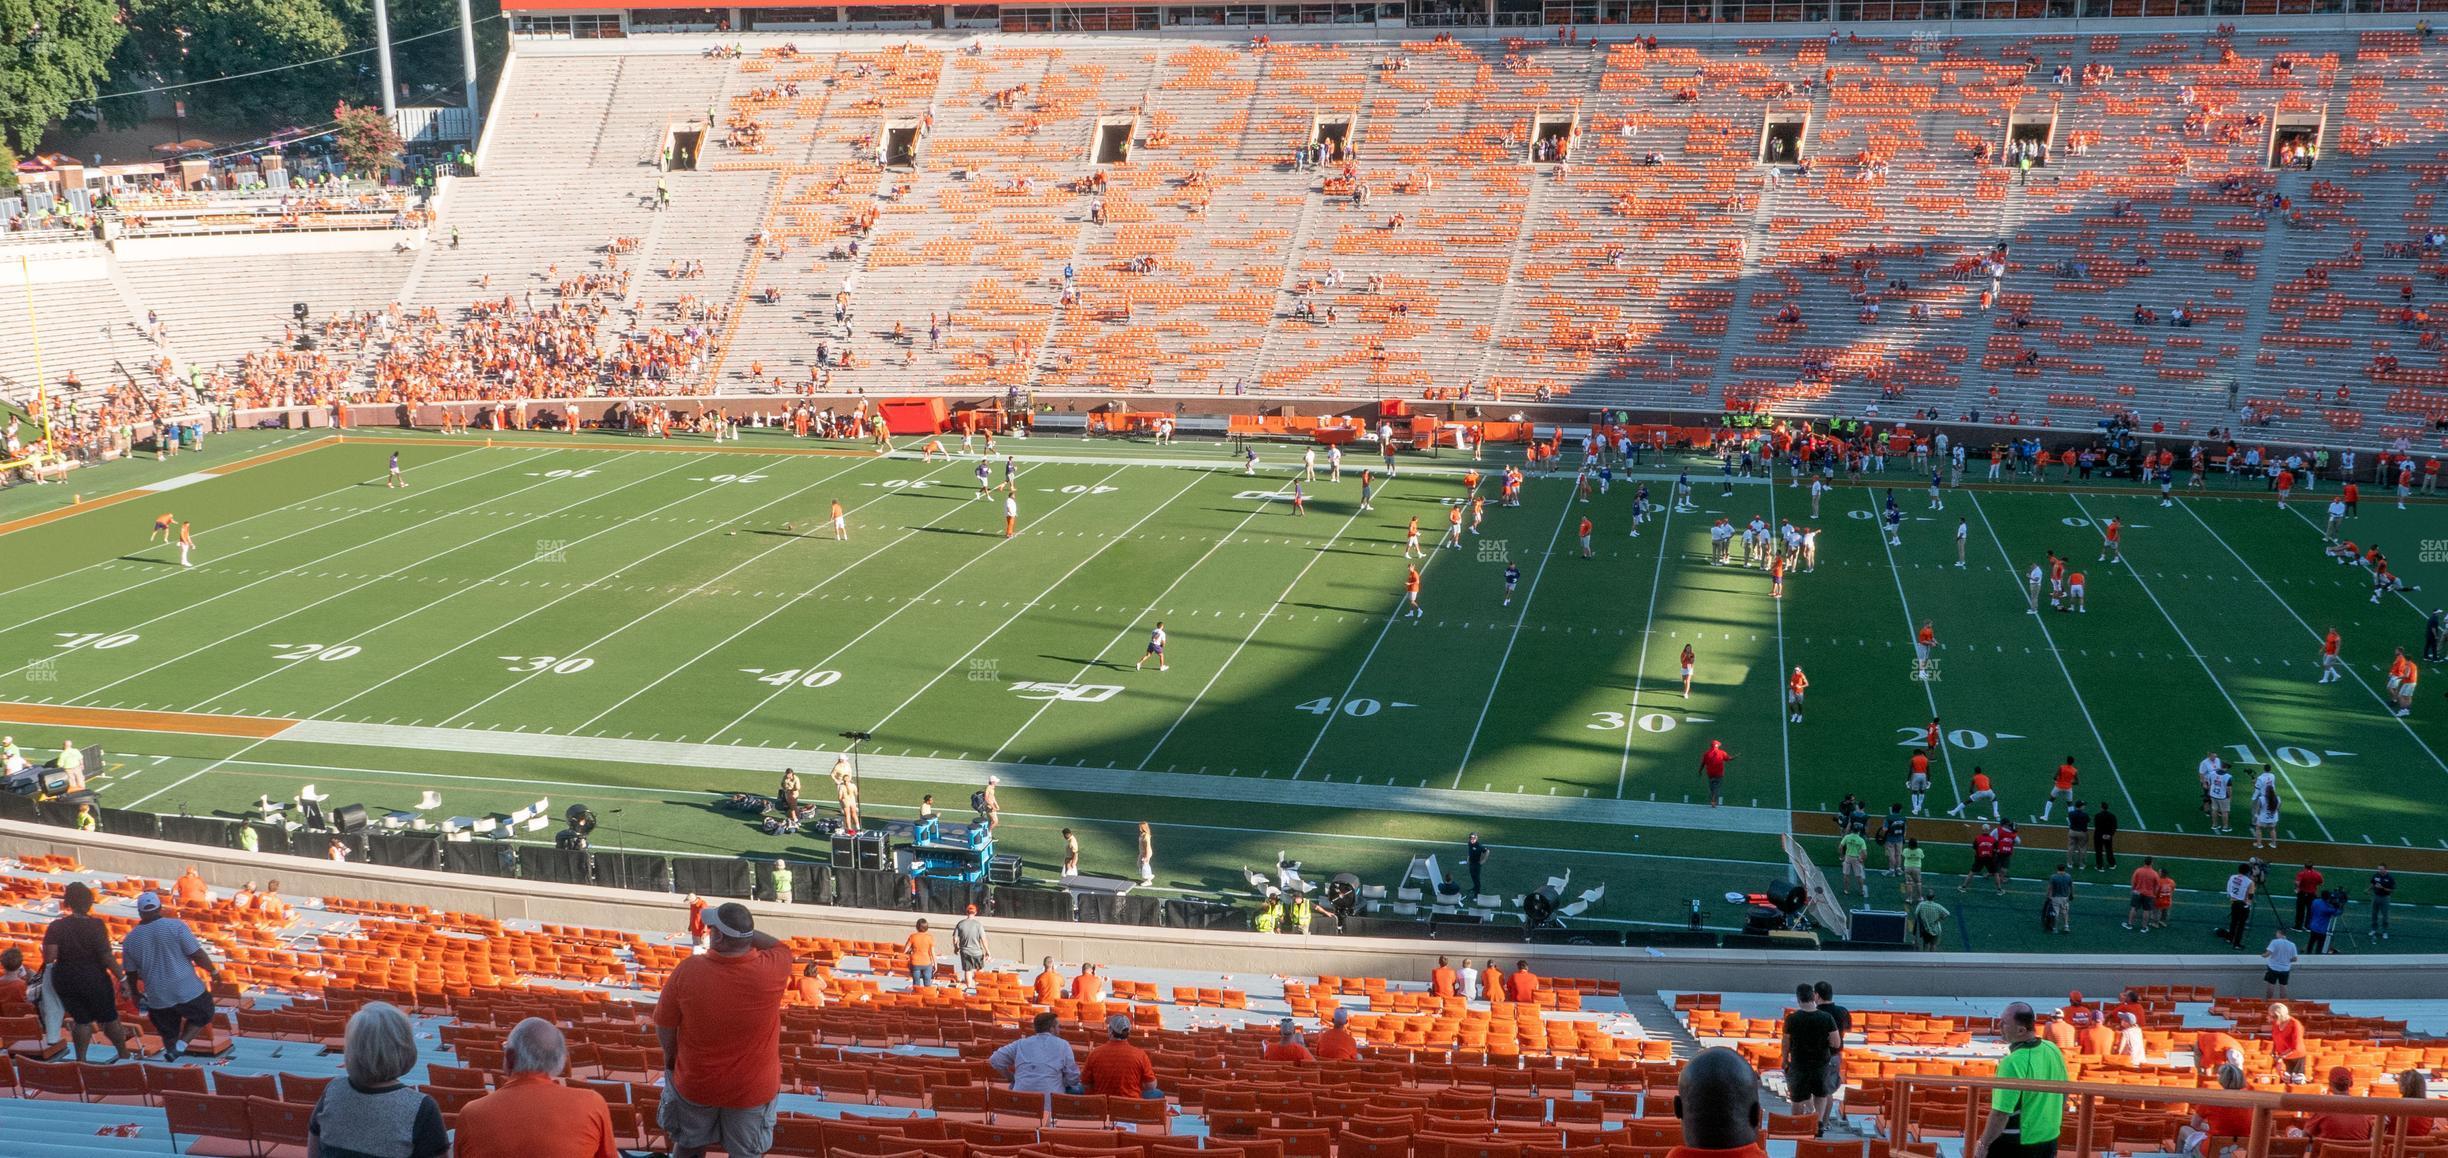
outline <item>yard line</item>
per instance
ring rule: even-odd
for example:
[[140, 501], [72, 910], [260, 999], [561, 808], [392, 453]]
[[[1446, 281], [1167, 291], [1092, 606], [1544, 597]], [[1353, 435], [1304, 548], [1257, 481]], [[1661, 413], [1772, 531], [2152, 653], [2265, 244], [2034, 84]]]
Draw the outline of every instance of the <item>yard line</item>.
[[[1463, 752], [1458, 762], [1452, 787], [1458, 790], [1478, 738], [1499, 688], [1511, 654], [1516, 645], [1546, 568], [1555, 556], [1562, 529], [1574, 514], [1574, 485], [1568, 482], [1563, 507], [1544, 556], [1524, 596], [1521, 610], [1513, 627]], [[1340, 711], [1331, 711], [1309, 753], [1313, 755]], [[1366, 657], [1342, 695], [1347, 703], [1367, 665]], [[1377, 643], [1382, 644], [1385, 633], [1382, 629]], [[1372, 658], [1377, 648], [1374, 643], [1369, 653]], [[1308, 756], [1304, 756], [1302, 767], [1306, 767]], [[1395, 621], [1390, 617], [1387, 628]]]
[[[823, 669], [904, 611], [919, 604], [934, 591], [1016, 539], [1001, 539], [953, 568], [923, 590], [896, 605], [856, 635], [810, 666], [815, 669]], [[707, 743], [715, 741], [764, 709], [789, 689], [777, 688], [735, 719], [708, 734]], [[1123, 466], [1077, 493], [1065, 498], [1047, 513], [1048, 518], [1094, 490], [1118, 477], [1129, 467]]]
[[[796, 539], [783, 538], [680, 593], [672, 600], [654, 605], [628, 622], [612, 629], [574, 650], [572, 654], [581, 656], [628, 630], [666, 611], [675, 603], [701, 593], [708, 587], [792, 544]], [[477, 702], [437, 722], [436, 727], [445, 727], [504, 695], [528, 685], [543, 672], [538, 671], [525, 673]], [[797, 493], [802, 493], [849, 471], [843, 470], [820, 478]], [[887, 495], [878, 495], [872, 502], [881, 501]]]
[[1327, 540], [1316, 548], [1309, 559], [1279, 594], [1258, 617], [1244, 637], [1214, 670], [1205, 685], [1196, 693], [1139, 764], [1137, 770], [1144, 771], [1178, 728], [1219, 681], [1226, 670], [1271, 619], [1275, 608], [1281, 606], [1315, 564], [1329, 554], [1337, 541], [1356, 522], [1359, 511], [1356, 507]]
[[[1623, 798], [1628, 781], [1628, 769], [1633, 737], [1638, 728], [1638, 705], [1646, 674], [1646, 661], [1654, 628], [1655, 609], [1666, 558], [1672, 551], [1670, 533], [1675, 504], [1671, 492], [1657, 532], [1659, 539], [1659, 554], [1654, 568], [1652, 589], [1642, 631], [1642, 640], [1637, 659], [1630, 702], [1624, 721], [1625, 738], [1619, 768], [1617, 796]], [[1790, 796], [1790, 764], [1788, 760], [1788, 783]]]
[[[216, 533], [221, 532], [298, 507], [325, 500], [365, 485], [365, 480], [357, 480], [330, 490], [237, 519], [214, 529]], [[41, 584], [67, 578], [119, 560], [115, 557], [34, 580], [0, 591], [0, 598], [6, 598]], [[275, 539], [255, 546], [267, 546], [280, 540]], [[231, 554], [237, 554], [256, 548], [250, 547]], [[234, 476], [216, 476], [217, 479]]]
[[[1879, 518], [1881, 513], [1877, 501], [1872, 497], [1870, 509], [1873, 530], [1887, 557], [1902, 608], [1908, 637], [1917, 638], [1918, 625], [1911, 613], [1909, 602], [1886, 528]], [[1950, 744], [1942, 733], [1938, 746], [1942, 766], [1948, 779], [1950, 794], [1959, 805], [1965, 801], [1957, 784], [1953, 770]], [[1930, 679], [1920, 679], [1933, 719], [1941, 718]], [[1863, 489], [1865, 498], [1870, 498], [1871, 488], [1866, 484]]]
[[[361, 581], [303, 605], [285, 607], [271, 617], [169, 657], [143, 669], [79, 693], [74, 699], [90, 703], [104, 691], [190, 658], [244, 636], [277, 625], [288, 618], [398, 576], [471, 545], [517, 529], [559, 512], [555, 511], [533, 515], [473, 539], [460, 539], [437, 551]], [[369, 546], [453, 516], [445, 513], [357, 545]], [[506, 498], [562, 480], [541, 479], [500, 497]], [[602, 493], [607, 494], [657, 478], [661, 474], [645, 476]], [[600, 494], [577, 498], [559, 509], [564, 510], [604, 496]], [[291, 661], [272, 671], [286, 670], [300, 661]], [[257, 583], [281, 577], [285, 572], [276, 572]]]
[[[906, 528], [899, 536], [852, 561], [811, 586], [791, 596], [665, 674], [640, 686], [607, 708], [585, 721], [565, 730], [572, 734], [579, 734], [647, 692], [664, 683], [824, 588], [854, 569], [947, 517], [966, 508], [963, 503], [944, 503], [936, 514], [917, 526]], [[889, 489], [875, 498], [851, 508], [855, 512], [904, 492]], [[940, 471], [962, 464], [953, 460], [920, 476], [922, 481]]]
[[[2251, 565], [2221, 536], [2187, 504], [2182, 504], [2187, 513], [2210, 534], [2279, 605], [2316, 640], [2324, 637], [2299, 615]], [[2448, 765], [2414, 730], [2404, 717], [2395, 717], [2386, 697], [2366, 681], [2355, 665], [2342, 663], [2338, 667], [2376, 700], [2403, 729], [2411, 740], [2444, 771], [2448, 771]], [[2275, 754], [2265, 751], [2264, 755], [2276, 764]]]
[[[1177, 572], [1173, 580], [1139, 612], [1138, 618], [1143, 618], [1155, 612], [1161, 602], [1175, 590], [1184, 579], [1204, 565], [1217, 551], [1268, 507], [1269, 500], [1258, 501], [1239, 523], [1217, 538], [1195, 562]], [[1056, 701], [1047, 698], [1031, 716], [986, 758], [991, 762], [998, 760], [1022, 734], [1048, 711]], [[1094, 654], [1094, 661], [1082, 666], [1071, 682], [1075, 683], [1091, 671], [1108, 651], [1138, 629], [1136, 621], [1126, 625], [1105, 645]], [[1286, 491], [1280, 485], [1272, 494], [1281, 495]], [[1285, 485], [1289, 487], [1295, 480], [1287, 479]]]
[[889, 712], [865, 729], [875, 733], [952, 671], [963, 667], [985, 643], [1022, 617], [1039, 601], [1053, 594], [1081, 568], [1193, 489], [1205, 476], [1207, 472], [1199, 472], [1177, 493], [1150, 510], [1119, 534], [1107, 537], [1104, 542], [1084, 556], [1038, 596], [1024, 603], [1000, 625], [980, 636], [972, 646], [951, 664], [939, 672]]
[[[334, 712], [470, 646], [594, 588], [621, 574], [713, 532], [717, 527], [708, 527], [632, 560], [598, 578], [576, 586], [564, 594], [538, 604], [505, 623], [464, 640], [312, 714], [318, 716]], [[467, 592], [491, 585], [487, 582], [460, 587], [435, 600], [348, 637], [350, 642], [432, 609]], [[571, 541], [572, 546], [614, 532], [674, 506], [703, 497], [707, 492], [695, 492]], [[135, 808], [269, 742], [273, 737], [256, 740], [224, 758], [129, 805]], [[797, 497], [872, 459], [862, 459], [814, 480], [803, 487], [744, 512], [739, 520]], [[269, 672], [212, 698], [222, 698], [287, 668]], [[540, 554], [496, 573], [492, 580], [535, 563]], [[681, 467], [690, 462], [683, 457]]]
[[[56, 617], [100, 601], [133, 591], [153, 583], [166, 581], [183, 573], [183, 569], [169, 568], [152, 578], [99, 594], [61, 608], [45, 612], [23, 621], [0, 627], [1, 635]], [[361, 510], [353, 511], [335, 518], [247, 547], [216, 557], [216, 561], [229, 559], [363, 516], [380, 512], [400, 503], [410, 501], [412, 495], [403, 495]], [[516, 458], [499, 466], [462, 479], [453, 480], [429, 489], [426, 493], [472, 481], [521, 465], [522, 461], [532, 461], [522, 457]], [[304, 567], [334, 556], [326, 555], [296, 566]], [[364, 484], [352, 483], [350, 489]], [[270, 514], [286, 507], [263, 513]], [[189, 604], [186, 608], [201, 604]]]
[[[1779, 661], [1775, 674], [1774, 699], [1777, 704], [1786, 795], [1786, 809], [1790, 814], [1794, 803], [1790, 736], [1791, 712], [1783, 697], [1789, 665], [1787, 661], [1781, 599], [1773, 600]], [[1775, 460], [1770, 455], [1766, 464], [1766, 487], [1768, 494], [1768, 525], [1773, 535], [1780, 524], [1776, 512]], [[1770, 543], [1770, 550], [1782, 550], [1782, 540]], [[1795, 472], [1797, 483], [1806, 468], [1796, 465]]]
[[[2305, 795], [2295, 784], [2284, 763], [2277, 758], [2275, 750], [2264, 741], [2242, 709], [2227, 691], [2199, 650], [2177, 624], [2133, 563], [2123, 557], [2120, 549], [2117, 561], [2131, 573], [2143, 592], [2166, 619], [2197, 663], [2242, 724], [2258, 750], [2267, 759], [2267, 766], [2285, 780], [2290, 792], [2320, 829], [2324, 840], [2334, 839]], [[2093, 518], [2078, 496], [2068, 495], [2095, 529], [2103, 524]], [[2190, 512], [2190, 501], [2181, 505]]]
[[[2120, 792], [2127, 797], [2129, 825], [2137, 829], [2147, 828], [2129, 786], [2125, 780], [2105, 739], [2092, 716], [2063, 656], [2047, 626], [2045, 614], [2036, 614], [2032, 617], [2040, 628], [2046, 648], [2059, 668], [2086, 724], [2092, 732], [2111, 774], [2116, 779]], [[1988, 518], [1976, 492], [1966, 488], [1959, 488], [1959, 493], [1969, 497], [1975, 512], [1982, 517], [1984, 528], [2005, 567], [2005, 576], [2019, 598], [2027, 595], [2023, 582], [2017, 575], [2017, 565], [1995, 531], [1993, 523]], [[2079, 509], [2082, 505], [2079, 497], [2073, 497]], [[2140, 573], [2135, 571], [2135, 579], [2140, 582]], [[2089, 519], [2089, 512], [2085, 509], [2084, 516]], [[2148, 587], [2144, 584], [2144, 590], [2148, 595]], [[2170, 627], [2175, 626], [2171, 618]], [[2155, 605], [2158, 601], [2152, 596]]]

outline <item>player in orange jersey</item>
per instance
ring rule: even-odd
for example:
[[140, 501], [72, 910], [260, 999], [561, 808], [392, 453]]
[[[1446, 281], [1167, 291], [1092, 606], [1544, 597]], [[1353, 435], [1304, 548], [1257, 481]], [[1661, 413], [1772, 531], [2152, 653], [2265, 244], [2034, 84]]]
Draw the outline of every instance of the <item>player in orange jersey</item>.
[[2055, 771], [2050, 792], [2045, 801], [2039, 818], [2044, 822], [2050, 819], [2054, 807], [2061, 798], [2071, 808], [2074, 801], [2074, 790], [2080, 777], [2072, 756], [2068, 755]]
[[1463, 530], [1462, 526], [1463, 510], [1459, 503], [1448, 507], [1448, 526], [1441, 543], [1441, 549], [1459, 549], [1462, 545]]
[[155, 519], [148, 541], [149, 544], [156, 541], [167, 543], [173, 540], [176, 521], [174, 515], [169, 512], [164, 512]]
[[1585, 516], [1580, 519], [1578, 530], [1580, 542], [1580, 557], [1586, 559], [1594, 557], [1592, 542], [1593, 525], [1590, 519]]
[[2085, 595], [2086, 585], [2084, 573], [2072, 570], [2067, 577], [2067, 600], [2066, 607], [2062, 609], [2080, 613], [2086, 613]]
[[1418, 516], [1409, 517], [1403, 554], [1406, 559], [1426, 557], [1420, 542]]
[[1403, 614], [1414, 620], [1415, 624], [1424, 616], [1419, 601], [1421, 582], [1421, 573], [1416, 565], [1407, 566], [1407, 574], [1404, 586], [1407, 607]]
[[180, 522], [177, 542], [180, 558], [180, 567], [192, 567], [191, 552], [193, 547], [192, 528], [191, 522]]
[[2321, 674], [2315, 682], [2322, 684], [2333, 682], [2342, 677], [2338, 668], [2341, 637], [2333, 625], [2326, 630], [2321, 646], [2320, 659]]
[[1805, 692], [1809, 684], [1801, 666], [1795, 666], [1787, 679], [1787, 688], [1790, 723], [1802, 723], [1804, 718], [1803, 709]]
[[1971, 775], [1971, 790], [1964, 801], [1960, 803], [1947, 814], [1951, 817], [1962, 817], [1967, 809], [1985, 802], [1992, 808], [1992, 820], [2002, 819], [2002, 813], [1991, 780], [1979, 766], [1975, 766]]
[[837, 541], [847, 541], [848, 537], [844, 509], [837, 498], [830, 502], [830, 516], [833, 538]]

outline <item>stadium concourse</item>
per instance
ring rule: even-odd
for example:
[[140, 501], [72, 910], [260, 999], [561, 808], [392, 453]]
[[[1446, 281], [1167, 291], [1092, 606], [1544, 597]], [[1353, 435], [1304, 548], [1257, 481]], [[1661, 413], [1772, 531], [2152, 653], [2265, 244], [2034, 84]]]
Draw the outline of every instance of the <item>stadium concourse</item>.
[[[1770, 1158], [1957, 1157], [1980, 1130], [1959, 1082], [1992, 1073], [2004, 1052], [1995, 1016], [2018, 999], [1842, 993], [1845, 1102], [1824, 1114], [1792, 1114], [1783, 1020], [1795, 1004], [1779, 994], [1642, 990], [1616, 980], [1545, 976], [1500, 953], [1481, 971], [1422, 955], [1389, 976], [1299, 975], [1296, 950], [1269, 973], [1117, 967], [1042, 955], [1019, 923], [985, 921], [975, 958], [952, 975], [954, 937], [784, 936], [791, 977], [764, 991], [781, 1008], [774, 1154], [1032, 1158], [1461, 1158], [1661, 1158], [1688, 1137], [1670, 1095], [1695, 1050], [1724, 1045], [1770, 1076], [1761, 1147]], [[532, 1064], [503, 1042], [513, 1023], [536, 1016], [557, 1024], [568, 1043], [566, 1081], [604, 1097], [612, 1141], [625, 1148], [669, 1145], [655, 1108], [669, 1078], [650, 1018], [661, 991], [696, 952], [742, 953], [749, 925], [777, 911], [667, 909], [685, 929], [582, 926], [445, 911], [423, 904], [284, 894], [277, 881], [209, 882], [192, 867], [168, 882], [86, 869], [68, 855], [0, 859], [0, 950], [30, 958], [82, 889], [114, 942], [144, 920], [183, 922], [212, 965], [211, 1026], [171, 1052], [123, 999], [130, 1061], [68, 1044], [52, 1011], [29, 1002], [23, 973], [0, 974], [0, 1116], [12, 1158], [150, 1153], [270, 1155], [306, 1143], [312, 1110], [349, 1066], [384, 1064], [437, 1103], [445, 1130], [474, 1119], [469, 1105]], [[2428, 1152], [2429, 1127], [2371, 1129], [2368, 1114], [2423, 1086], [2398, 1079], [2448, 1065], [2448, 1006], [2436, 999], [2272, 1002], [2140, 978], [2112, 994], [2023, 995], [2084, 1096], [2067, 1100], [2064, 1151], [2081, 1154], [2197, 1153], [2192, 1101], [2232, 1100], [2268, 1124], [2211, 1129], [2213, 1144], [2326, 1155]], [[1106, 1041], [1111, 1018], [1147, 1053], [1157, 1097], [1046, 1093], [1000, 1052], [1035, 1018], [1067, 1059]], [[341, 1052], [345, 1026], [372, 1002], [408, 1012], [414, 1036], [379, 1062]], [[2311, 1069], [2331, 1094], [2372, 1101], [2304, 1102], [2288, 1075]], [[1791, 957], [1804, 989], [1822, 966]], [[694, 1046], [680, 1021], [682, 1082]]]

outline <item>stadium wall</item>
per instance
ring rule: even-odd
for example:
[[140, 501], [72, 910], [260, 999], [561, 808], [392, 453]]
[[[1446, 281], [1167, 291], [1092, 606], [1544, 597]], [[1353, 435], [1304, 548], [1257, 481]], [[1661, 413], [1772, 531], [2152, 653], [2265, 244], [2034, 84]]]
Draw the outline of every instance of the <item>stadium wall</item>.
[[[1846, 993], [2024, 997], [2068, 991], [2113, 991], [2124, 983], [2211, 985], [2230, 995], [2257, 992], [2262, 964], [2253, 954], [2127, 956], [1607, 949], [1511, 942], [1449, 942], [1312, 934], [1304, 937], [995, 918], [988, 928], [997, 957], [1221, 974], [1378, 976], [1423, 982], [1438, 955], [1526, 959], [1541, 976], [1613, 979], [1628, 991], [1683, 990], [1776, 992], [1803, 980], [1825, 979]], [[0, 820], [0, 854], [68, 856], [95, 872], [172, 880], [192, 863], [209, 882], [225, 885], [277, 876], [285, 893], [415, 904], [491, 917], [634, 930], [678, 930], [686, 925], [685, 897], [495, 878], [478, 885], [456, 874], [257, 854]], [[2300, 965], [2291, 990], [2300, 997], [2324, 1000], [2433, 998], [2448, 975], [2448, 955], [2315, 958]], [[913, 913], [747, 902], [763, 928], [781, 935], [828, 936], [895, 942], [906, 936]]]

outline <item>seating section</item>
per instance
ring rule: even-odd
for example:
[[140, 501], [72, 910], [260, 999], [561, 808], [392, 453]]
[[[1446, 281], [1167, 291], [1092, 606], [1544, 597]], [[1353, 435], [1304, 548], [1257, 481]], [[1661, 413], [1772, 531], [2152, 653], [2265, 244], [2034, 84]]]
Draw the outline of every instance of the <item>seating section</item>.
[[[521, 47], [476, 176], [453, 184], [442, 217], [461, 237], [397, 264], [337, 262], [334, 303], [460, 309], [551, 290], [571, 277], [629, 274], [617, 323], [712, 330], [709, 355], [674, 388], [724, 392], [1049, 390], [1495, 400], [1573, 397], [1603, 405], [1915, 416], [2084, 429], [2117, 417], [2178, 438], [2257, 428], [2266, 440], [2436, 441], [2448, 413], [2448, 235], [2435, 204], [2448, 167], [2427, 144], [2448, 122], [2440, 50], [2408, 30], [2260, 33], [2225, 30], [1675, 41], [1550, 39], [1212, 42], [1153, 37], [976, 39], [944, 48], [886, 38], [744, 37], [736, 55], [652, 44]], [[258, 304], [293, 292], [239, 259], [206, 259], [133, 276], [116, 313], [159, 311], [182, 361], [223, 366], [279, 330]], [[56, 364], [90, 378], [136, 351], [99, 330], [58, 340]], [[697, 170], [660, 174], [657, 163], [673, 128], [705, 133]], [[91, 278], [41, 288], [60, 317], [109, 303]], [[2321, 130], [2313, 165], [2270, 166], [2312, 127]], [[22, 384], [25, 357], [11, 341], [0, 370]], [[2049, 145], [2029, 168], [2017, 163], [2029, 138]]]

